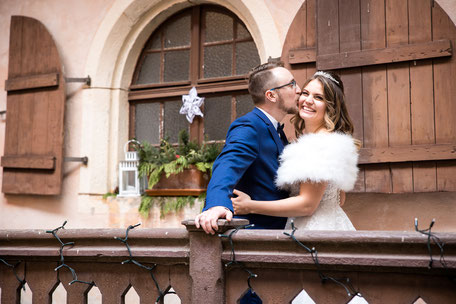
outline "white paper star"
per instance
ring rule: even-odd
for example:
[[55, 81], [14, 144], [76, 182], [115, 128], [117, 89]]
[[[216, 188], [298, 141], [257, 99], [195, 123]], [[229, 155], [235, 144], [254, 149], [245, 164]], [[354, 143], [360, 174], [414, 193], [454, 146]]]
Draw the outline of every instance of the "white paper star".
[[183, 104], [179, 112], [181, 114], [186, 114], [186, 117], [190, 124], [191, 123], [192, 123], [195, 116], [196, 115], [203, 117], [203, 113], [201, 112], [200, 108], [204, 101], [204, 97], [198, 97], [197, 95], [197, 91], [195, 87], [194, 87], [189, 91], [189, 95], [182, 95], [182, 100]]

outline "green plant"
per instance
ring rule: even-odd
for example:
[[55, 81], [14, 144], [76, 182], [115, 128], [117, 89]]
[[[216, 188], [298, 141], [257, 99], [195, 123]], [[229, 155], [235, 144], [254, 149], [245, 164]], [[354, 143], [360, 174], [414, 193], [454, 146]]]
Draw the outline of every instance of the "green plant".
[[203, 172], [211, 172], [213, 163], [221, 150], [221, 146], [216, 143], [209, 144], [205, 142], [200, 145], [197, 143], [189, 140], [189, 133], [185, 130], [180, 130], [178, 137], [178, 146], [176, 147], [169, 143], [169, 138], [162, 139], [158, 147], [154, 146], [147, 142], [143, 142], [135, 147], [139, 154], [140, 159], [139, 166], [139, 172], [140, 176], [149, 176], [148, 187], [151, 188], [159, 182], [163, 172], [167, 178], [172, 174], [176, 174], [193, 165], [199, 170]]
[[109, 192], [105, 193], [102, 197], [103, 200], [105, 200], [109, 197], [115, 197], [119, 194], [119, 190], [117, 186], [115, 189]]
[[195, 200], [198, 199], [204, 201], [207, 193], [204, 193], [197, 197], [190, 196], [174, 197], [160, 197], [142, 196], [141, 203], [139, 208], [139, 212], [143, 217], [148, 218], [150, 210], [154, 205], [159, 206], [160, 210], [160, 217], [162, 218], [166, 215], [172, 212], [176, 213], [183, 209], [186, 206], [194, 207]]
[[[205, 143], [199, 144], [189, 139], [189, 133], [185, 130], [181, 130], [178, 135], [178, 145], [172, 145], [167, 138], [163, 139], [158, 147], [154, 146], [147, 142], [143, 142], [139, 145], [134, 146], [139, 153], [140, 160], [138, 168], [140, 176], [148, 176], [148, 188], [151, 189], [154, 185], [158, 183], [163, 176], [168, 177], [172, 174], [176, 174], [193, 165], [200, 171], [212, 173], [212, 166], [215, 160], [221, 151], [221, 145], [216, 143]], [[197, 197], [190, 196], [174, 197], [152, 197], [145, 194], [142, 197], [139, 212], [143, 217], [148, 217], [151, 208], [155, 205], [160, 207], [161, 218], [172, 212], [178, 212], [185, 206], [193, 206], [196, 199], [204, 200], [206, 194], [204, 193]]]
[[118, 193], [108, 192], [106, 193], [102, 196], [103, 201], [104, 200], [105, 200], [109, 197], [115, 197], [119, 194]]

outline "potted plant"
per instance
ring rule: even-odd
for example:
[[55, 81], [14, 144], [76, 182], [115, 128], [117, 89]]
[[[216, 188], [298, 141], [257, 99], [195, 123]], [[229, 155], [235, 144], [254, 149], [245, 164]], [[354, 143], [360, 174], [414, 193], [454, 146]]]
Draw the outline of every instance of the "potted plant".
[[168, 139], [163, 139], [158, 147], [154, 146], [147, 142], [144, 142], [136, 148], [139, 153], [140, 160], [139, 165], [139, 175], [148, 177], [148, 187], [147, 194], [152, 195], [198, 195], [204, 192], [210, 177], [213, 163], [221, 150], [220, 144], [215, 143], [209, 144], [204, 141], [201, 145], [195, 142], [189, 140], [189, 133], [185, 130], [180, 130], [178, 138], [178, 143], [177, 147], [170, 144]]
[[173, 146], [167, 138], [162, 140], [158, 147], [154, 146], [147, 142], [143, 142], [135, 147], [139, 154], [140, 159], [139, 166], [139, 175], [148, 177], [148, 188], [142, 197], [139, 211], [143, 216], [147, 217], [152, 205], [159, 205], [162, 217], [171, 212], [180, 210], [185, 206], [193, 206], [197, 195], [200, 200], [204, 200], [206, 188], [212, 171], [213, 162], [221, 151], [221, 146], [216, 143], [209, 144], [205, 142], [200, 145], [189, 140], [189, 136], [186, 130], [179, 131], [178, 146]]

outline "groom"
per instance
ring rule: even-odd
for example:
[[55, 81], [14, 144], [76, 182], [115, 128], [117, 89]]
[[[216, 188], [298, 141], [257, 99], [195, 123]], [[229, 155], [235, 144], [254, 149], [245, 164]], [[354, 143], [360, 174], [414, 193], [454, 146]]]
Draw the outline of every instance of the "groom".
[[[297, 104], [301, 91], [295, 81], [291, 72], [284, 68], [282, 62], [269, 62], [255, 68], [250, 72], [248, 89], [256, 108], [244, 116], [239, 118], [232, 123], [228, 131], [224, 148], [214, 163], [212, 177], [208, 186], [205, 206], [202, 213], [196, 216], [195, 223], [197, 228], [202, 227], [206, 233], [214, 234], [218, 228], [217, 220], [225, 217], [229, 222], [233, 216], [233, 207], [230, 199], [235, 188], [249, 194], [253, 200], [276, 200], [288, 197], [288, 193], [277, 189], [274, 182], [278, 166], [278, 158], [284, 147], [288, 142], [279, 123], [287, 114], [293, 114], [297, 112]], [[283, 229], [287, 218], [252, 214], [240, 216], [247, 219], [259, 229]]]

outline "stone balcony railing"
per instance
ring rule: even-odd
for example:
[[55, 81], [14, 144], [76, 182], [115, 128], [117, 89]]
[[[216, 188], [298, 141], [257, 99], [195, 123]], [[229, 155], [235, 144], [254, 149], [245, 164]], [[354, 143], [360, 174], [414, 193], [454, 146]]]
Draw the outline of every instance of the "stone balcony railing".
[[[0, 288], [2, 304], [21, 303], [21, 286], [26, 283], [34, 303], [52, 303], [56, 289], [62, 282], [67, 304], [91, 303], [90, 294], [95, 288], [101, 293], [102, 303], [132, 303], [128, 296], [134, 291], [138, 303], [171, 303], [166, 291], [174, 290], [181, 303], [236, 303], [248, 289], [249, 284], [264, 303], [346, 303], [364, 300], [369, 303], [453, 303], [456, 298], [456, 233], [435, 233], [443, 244], [444, 261], [440, 262], [441, 250], [431, 239], [430, 246], [433, 262], [429, 269], [430, 255], [427, 236], [417, 232], [390, 232], [368, 231], [341, 232], [333, 231], [295, 231], [295, 238], [310, 249], [315, 248], [318, 253], [318, 266], [312, 255], [289, 236], [278, 230], [258, 230], [242, 229], [232, 234], [232, 238], [209, 235], [194, 227], [193, 221], [184, 221], [185, 229], [130, 229], [125, 243], [116, 238], [124, 239], [126, 234], [124, 229], [91, 229], [57, 230], [56, 235], [65, 243], [74, 241], [74, 245], [65, 245], [60, 253], [61, 244], [53, 235], [42, 230], [0, 230]], [[220, 232], [229, 235], [235, 227], [245, 225], [244, 220], [234, 220], [230, 223], [220, 219]], [[68, 284], [76, 278], [89, 284], [77, 282]], [[363, 297], [353, 296], [358, 291]], [[130, 256], [126, 243], [132, 251]], [[66, 265], [55, 271], [62, 264]]]

